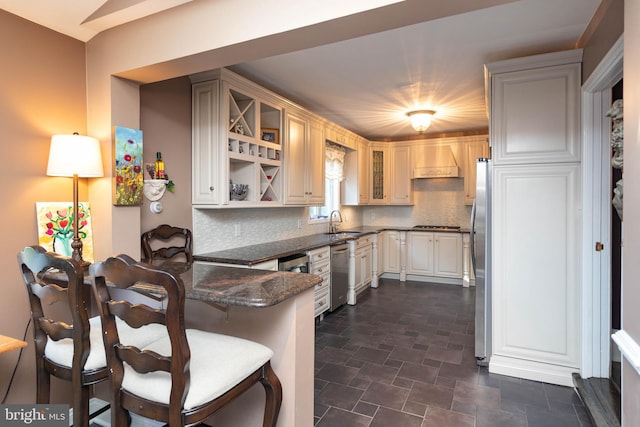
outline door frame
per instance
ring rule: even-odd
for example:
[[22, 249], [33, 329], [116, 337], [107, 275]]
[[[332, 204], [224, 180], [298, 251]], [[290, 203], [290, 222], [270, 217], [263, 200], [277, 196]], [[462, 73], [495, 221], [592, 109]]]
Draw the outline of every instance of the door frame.
[[[611, 222], [610, 125], [610, 119], [605, 116], [611, 105], [611, 89], [623, 76], [623, 34], [604, 57], [582, 87], [582, 184], [583, 191], [582, 252], [582, 343], [581, 376], [585, 378], [594, 377], [608, 378], [610, 374], [611, 350], [611, 267]], [[604, 249], [598, 252], [594, 249], [596, 242], [604, 243]]]

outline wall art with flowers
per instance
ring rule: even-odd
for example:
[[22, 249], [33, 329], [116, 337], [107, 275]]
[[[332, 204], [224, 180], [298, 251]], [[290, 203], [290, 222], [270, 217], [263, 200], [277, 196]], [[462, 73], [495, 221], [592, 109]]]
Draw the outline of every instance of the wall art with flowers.
[[144, 179], [143, 174], [143, 131], [119, 126], [115, 126], [112, 133], [114, 140], [114, 156], [115, 161], [113, 174], [115, 182], [113, 186], [113, 204], [117, 206], [136, 206], [142, 204]]
[[[48, 251], [54, 252], [67, 256], [71, 256], [72, 252], [71, 243], [73, 239], [73, 217], [74, 213], [73, 202], [36, 202], [36, 209], [38, 232], [38, 239], [39, 245], [43, 247]], [[78, 234], [83, 243], [83, 259], [92, 263], [94, 259], [93, 243], [91, 221], [90, 206], [88, 202], [79, 202], [78, 227]]]

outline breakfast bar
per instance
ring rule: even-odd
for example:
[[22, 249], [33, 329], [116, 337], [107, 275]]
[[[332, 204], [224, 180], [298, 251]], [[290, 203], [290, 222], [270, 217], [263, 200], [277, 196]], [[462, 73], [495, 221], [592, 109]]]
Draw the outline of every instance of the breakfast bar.
[[[220, 266], [197, 261], [192, 263], [165, 262], [157, 266], [181, 277], [186, 291], [185, 321], [188, 327], [249, 339], [269, 347], [274, 353], [270, 363], [282, 383], [283, 397], [277, 427], [313, 427], [314, 375], [314, 287], [323, 280], [317, 275]], [[265, 397], [263, 387], [254, 387], [209, 418], [210, 424], [222, 426], [262, 426]], [[161, 288], [152, 284], [137, 284], [136, 289], [140, 294], [141, 303], [162, 305], [164, 301]], [[52, 272], [47, 273], [49, 280], [61, 280], [60, 273]], [[91, 283], [88, 275], [86, 283]]]
[[[191, 264], [166, 262], [162, 264], [162, 268], [180, 276], [184, 283], [186, 292], [185, 320], [189, 327], [245, 338], [268, 346], [274, 353], [271, 363], [282, 384], [283, 390], [283, 399], [277, 426], [282, 427], [300, 427], [313, 426], [314, 339], [314, 288], [322, 279], [316, 275], [219, 266], [197, 261]], [[208, 419], [212, 425], [229, 426], [261, 426], [264, 407], [264, 390], [260, 387], [254, 387]], [[140, 292], [157, 293], [157, 288], [141, 286]]]

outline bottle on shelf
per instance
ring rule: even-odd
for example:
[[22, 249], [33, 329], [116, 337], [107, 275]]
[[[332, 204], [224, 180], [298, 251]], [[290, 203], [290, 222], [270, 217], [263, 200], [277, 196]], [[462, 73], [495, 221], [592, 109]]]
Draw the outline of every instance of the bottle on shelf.
[[165, 179], [165, 172], [164, 161], [163, 161], [161, 156], [161, 152], [157, 152], [156, 154], [155, 169], [155, 178], [158, 179]]

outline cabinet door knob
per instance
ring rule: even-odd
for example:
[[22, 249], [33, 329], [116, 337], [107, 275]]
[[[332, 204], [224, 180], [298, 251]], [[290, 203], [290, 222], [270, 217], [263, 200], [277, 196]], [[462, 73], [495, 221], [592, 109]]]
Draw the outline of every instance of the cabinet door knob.
[[214, 191], [214, 187], [212, 186], [210, 186], [209, 189], [210, 191]]

